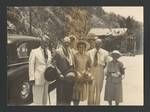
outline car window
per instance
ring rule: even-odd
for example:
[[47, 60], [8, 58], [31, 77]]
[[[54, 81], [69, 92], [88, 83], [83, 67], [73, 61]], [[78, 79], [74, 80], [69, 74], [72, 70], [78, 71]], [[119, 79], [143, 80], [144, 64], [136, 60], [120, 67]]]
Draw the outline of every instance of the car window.
[[7, 63], [10, 64], [16, 63], [17, 55], [16, 48], [16, 44], [8, 44], [7, 47]]
[[34, 49], [38, 47], [39, 47], [40, 42], [38, 41], [27, 41], [21, 42], [23, 41], [17, 41], [19, 42], [15, 42], [11, 44], [8, 44], [7, 47], [7, 63], [8, 65], [20, 63], [28, 62], [29, 55], [32, 49]]
[[24, 58], [28, 58], [28, 54], [29, 56], [28, 51], [28, 44], [27, 43], [23, 43], [17, 47], [17, 53], [18, 59]]

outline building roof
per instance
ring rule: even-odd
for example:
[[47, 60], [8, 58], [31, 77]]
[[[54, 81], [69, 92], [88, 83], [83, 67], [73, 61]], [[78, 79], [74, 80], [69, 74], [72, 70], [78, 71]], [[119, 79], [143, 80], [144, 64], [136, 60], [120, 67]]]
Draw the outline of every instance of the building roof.
[[108, 28], [93, 28], [89, 31], [88, 36], [88, 37], [93, 36], [110, 36], [108, 35], [117, 36], [124, 35], [126, 33], [127, 29], [128, 28], [110, 28], [112, 29]]

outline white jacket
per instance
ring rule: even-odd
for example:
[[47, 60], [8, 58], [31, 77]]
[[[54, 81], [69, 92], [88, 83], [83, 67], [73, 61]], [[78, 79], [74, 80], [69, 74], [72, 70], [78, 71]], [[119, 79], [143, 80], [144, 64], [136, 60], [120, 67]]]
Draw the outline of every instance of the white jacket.
[[43, 49], [40, 47], [39, 48], [33, 49], [30, 54], [29, 61], [29, 80], [33, 80], [35, 81], [35, 85], [44, 85], [45, 82], [44, 73], [47, 67], [50, 66], [52, 57], [51, 55], [51, 51], [47, 49], [48, 58], [46, 62], [46, 59], [45, 61]]
[[[98, 64], [103, 66], [111, 60], [111, 56], [110, 58], [108, 51], [104, 50], [105, 49], [100, 48], [98, 54]], [[88, 51], [88, 55], [90, 56], [92, 63], [93, 66], [94, 62], [94, 57], [96, 52], [96, 48], [94, 48]]]

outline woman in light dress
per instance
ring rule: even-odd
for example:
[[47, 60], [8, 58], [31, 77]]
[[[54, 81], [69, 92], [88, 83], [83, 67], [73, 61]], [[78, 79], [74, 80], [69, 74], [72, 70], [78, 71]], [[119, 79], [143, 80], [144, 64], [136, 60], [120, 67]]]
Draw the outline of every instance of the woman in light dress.
[[88, 83], [93, 79], [90, 76], [90, 72], [89, 74], [91, 62], [89, 57], [86, 53], [86, 49], [88, 44], [85, 41], [81, 40], [77, 43], [77, 47], [78, 51], [74, 56], [75, 62], [75, 70], [77, 74], [76, 79], [76, 81], [74, 85], [73, 92], [73, 101], [74, 105], [79, 105], [80, 100], [81, 101], [83, 101], [87, 100], [88, 96]]

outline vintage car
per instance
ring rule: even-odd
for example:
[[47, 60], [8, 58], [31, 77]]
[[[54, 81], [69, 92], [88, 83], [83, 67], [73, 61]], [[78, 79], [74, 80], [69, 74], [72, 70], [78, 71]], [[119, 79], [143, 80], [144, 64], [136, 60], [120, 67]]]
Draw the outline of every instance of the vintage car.
[[[32, 88], [29, 83], [28, 66], [28, 61], [29, 55], [31, 50], [38, 47], [40, 43], [40, 39], [36, 37], [19, 35], [15, 35], [9, 34], [7, 37], [7, 104], [10, 105], [17, 105], [28, 104], [32, 103], [32, 93], [31, 88]], [[49, 91], [53, 90], [55, 88], [55, 84], [53, 82], [50, 86]]]

